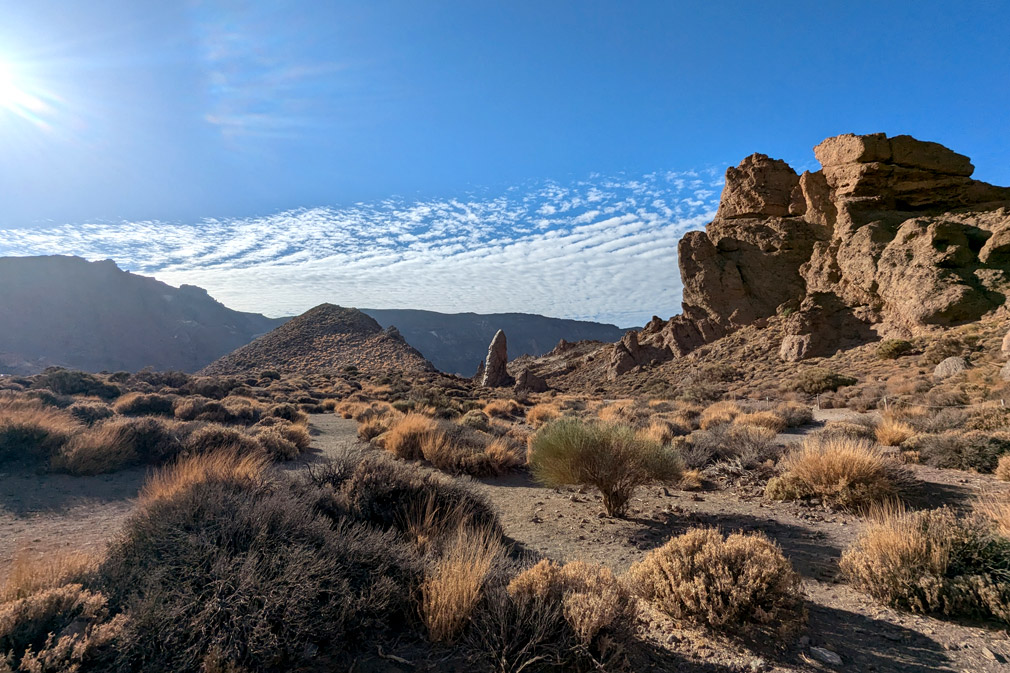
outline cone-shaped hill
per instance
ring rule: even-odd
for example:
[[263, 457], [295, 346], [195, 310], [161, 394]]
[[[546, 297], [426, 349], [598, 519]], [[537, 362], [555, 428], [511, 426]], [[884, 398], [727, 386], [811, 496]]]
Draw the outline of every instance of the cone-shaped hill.
[[219, 359], [201, 371], [206, 375], [224, 375], [271, 369], [283, 372], [301, 372], [313, 370], [354, 366], [363, 371], [393, 370], [412, 372], [434, 371], [434, 367], [415, 349], [406, 342], [394, 328], [384, 330], [374, 319], [354, 308], [346, 308], [327, 303], [319, 305], [263, 336]]

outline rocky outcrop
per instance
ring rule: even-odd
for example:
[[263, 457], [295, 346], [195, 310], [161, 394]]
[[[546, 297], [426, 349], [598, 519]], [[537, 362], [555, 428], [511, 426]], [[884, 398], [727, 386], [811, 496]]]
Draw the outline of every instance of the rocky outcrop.
[[789, 361], [822, 355], [882, 337], [911, 337], [977, 319], [1001, 306], [1010, 292], [1010, 190], [973, 180], [971, 160], [938, 144], [903, 136], [849, 134], [827, 139], [813, 149], [823, 169], [798, 174], [784, 162], [756, 153], [729, 170], [716, 217], [703, 231], [688, 232], [679, 243], [678, 252], [683, 288], [683, 313], [665, 322], [655, 317], [642, 331], [627, 334], [610, 350], [606, 373], [611, 379], [642, 365], [676, 358], [749, 324], [761, 327], [773, 318], [785, 327], [779, 357]]
[[480, 382], [483, 387], [502, 387], [514, 385], [515, 381], [508, 373], [506, 368], [508, 360], [506, 334], [499, 329], [490, 343], [487, 356], [484, 365], [484, 371]]
[[1010, 358], [1010, 330], [1004, 337], [1001, 346], [1001, 352], [1004, 358]]
[[528, 393], [540, 393], [545, 392], [550, 388], [544, 378], [538, 375], [528, 368], [524, 368], [516, 378], [514, 390], [517, 394]]

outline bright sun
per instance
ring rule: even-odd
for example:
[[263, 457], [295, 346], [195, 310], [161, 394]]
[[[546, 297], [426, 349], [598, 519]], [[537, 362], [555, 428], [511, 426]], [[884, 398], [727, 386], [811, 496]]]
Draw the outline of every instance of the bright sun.
[[7, 63], [0, 61], [0, 107], [12, 107], [22, 95], [18, 85], [13, 68]]

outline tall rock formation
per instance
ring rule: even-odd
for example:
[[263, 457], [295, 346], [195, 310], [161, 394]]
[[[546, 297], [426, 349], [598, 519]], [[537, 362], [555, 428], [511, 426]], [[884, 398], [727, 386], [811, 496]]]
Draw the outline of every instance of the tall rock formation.
[[779, 355], [787, 360], [809, 357], [884, 336], [910, 337], [940, 327], [972, 321], [1002, 306], [1010, 289], [1010, 190], [973, 180], [971, 160], [936, 143], [918, 141], [910, 136], [846, 135], [826, 139], [813, 150], [823, 170], [798, 174], [784, 162], [756, 153], [728, 171], [717, 215], [704, 231], [688, 232], [677, 246], [684, 289], [682, 314], [664, 322], [656, 317], [640, 332], [627, 334], [611, 351], [608, 372], [612, 378], [634, 367], [680, 356], [746, 325], [761, 325], [775, 315], [783, 320], [787, 334]]
[[506, 337], [504, 331], [499, 329], [491, 341], [484, 364], [484, 370], [480, 382], [483, 387], [502, 387], [514, 385], [515, 379], [507, 373], [506, 367], [508, 362]]

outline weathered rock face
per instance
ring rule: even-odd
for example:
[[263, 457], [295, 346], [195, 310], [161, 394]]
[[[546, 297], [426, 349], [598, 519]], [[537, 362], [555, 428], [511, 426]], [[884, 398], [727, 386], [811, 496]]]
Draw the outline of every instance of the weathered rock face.
[[528, 368], [524, 368], [516, 378], [514, 389], [516, 393], [541, 393], [548, 391], [548, 385], [545, 379], [539, 376]]
[[505, 333], [499, 329], [490, 343], [488, 353], [484, 365], [484, 371], [480, 382], [483, 387], [500, 387], [511, 386], [515, 381], [507, 372], [506, 367], [508, 359], [507, 352], [507, 343]]
[[642, 364], [672, 359], [747, 325], [759, 325], [776, 315], [785, 321], [787, 335], [779, 357], [789, 360], [828, 354], [839, 348], [886, 336], [906, 337], [927, 333], [936, 328], [976, 320], [1001, 306], [1010, 292], [1010, 190], [972, 180], [971, 160], [938, 144], [903, 136], [849, 134], [827, 139], [813, 149], [823, 169], [798, 175], [785, 163], [756, 153], [728, 171], [719, 210], [706, 230], [687, 233], [677, 247], [683, 286], [683, 313], [665, 322], [655, 318], [641, 332], [626, 335], [612, 350], [607, 372], [611, 378]]

